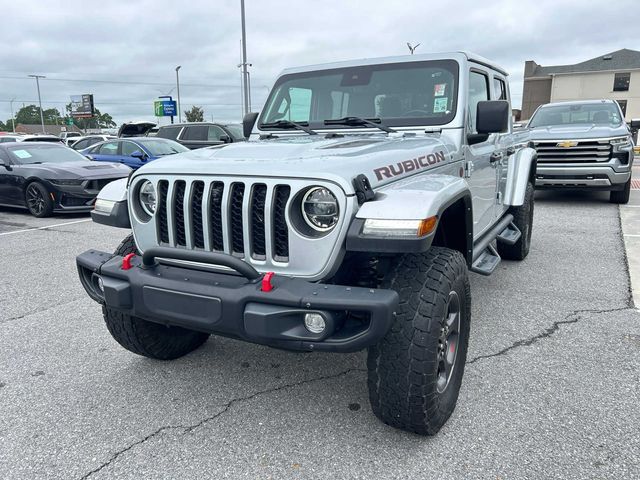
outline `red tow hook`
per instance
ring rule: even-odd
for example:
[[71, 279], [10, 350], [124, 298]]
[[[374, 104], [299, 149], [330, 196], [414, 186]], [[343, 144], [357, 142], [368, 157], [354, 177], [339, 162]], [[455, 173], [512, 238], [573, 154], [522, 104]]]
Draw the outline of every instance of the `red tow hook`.
[[274, 272], [267, 272], [262, 279], [261, 286], [261, 291], [265, 292], [269, 292], [273, 290], [274, 288], [272, 281], [273, 276], [275, 275]]
[[128, 254], [123, 258], [122, 263], [121, 269], [124, 270], [128, 270], [132, 268], [131, 260], [136, 256], [134, 253], [129, 253], [131, 254]]

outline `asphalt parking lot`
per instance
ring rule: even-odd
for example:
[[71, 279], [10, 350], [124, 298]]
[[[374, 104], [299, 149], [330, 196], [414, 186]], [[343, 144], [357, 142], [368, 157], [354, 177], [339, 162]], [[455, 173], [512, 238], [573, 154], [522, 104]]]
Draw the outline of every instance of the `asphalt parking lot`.
[[[113, 250], [126, 232], [87, 222], [86, 215], [38, 220], [18, 211], [0, 210], [0, 479], [198, 478], [400, 478], [530, 479], [640, 478], [640, 408], [640, 315], [633, 307], [619, 208], [607, 202], [607, 194], [538, 192], [532, 249], [526, 262], [503, 262], [491, 278], [472, 275], [473, 316], [470, 350], [458, 406], [449, 422], [435, 438], [424, 438], [389, 428], [373, 417], [368, 404], [364, 353], [344, 355], [290, 353], [216, 337], [195, 353], [174, 362], [156, 362], [130, 354], [112, 340], [103, 324], [99, 307], [86, 296], [77, 279], [74, 256], [89, 248]], [[633, 201], [640, 206], [640, 191], [635, 191]]]

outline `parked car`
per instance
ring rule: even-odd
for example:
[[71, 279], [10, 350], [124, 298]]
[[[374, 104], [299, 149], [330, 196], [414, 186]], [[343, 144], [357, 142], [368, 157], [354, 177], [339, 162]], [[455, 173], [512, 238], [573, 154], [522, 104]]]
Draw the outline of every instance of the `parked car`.
[[144, 136], [151, 130], [158, 126], [155, 123], [146, 121], [137, 121], [135, 122], [131, 122], [123, 123], [118, 130], [117, 137], [123, 138], [126, 137], [139, 137]]
[[191, 149], [196, 149], [211, 146], [221, 145], [238, 142], [246, 140], [243, 133], [241, 124], [225, 124], [201, 122], [199, 123], [186, 123], [161, 126], [156, 135], [158, 137], [174, 140]]
[[170, 155], [187, 151], [187, 148], [174, 141], [159, 138], [145, 137], [129, 137], [131, 138], [109, 140], [95, 145], [81, 152], [89, 159], [102, 162], [115, 162], [122, 163], [134, 169], [136, 169], [153, 160]]
[[86, 149], [91, 146], [104, 141], [117, 138], [112, 135], [107, 135], [95, 134], [77, 138], [74, 138], [72, 143], [68, 143], [68, 145], [75, 150], [80, 151]]
[[[527, 146], [526, 133], [513, 133], [506, 71], [489, 60], [466, 52], [368, 59], [286, 70], [277, 80], [261, 114], [246, 115], [243, 133], [252, 140], [216, 149], [202, 149], [146, 164], [128, 179], [112, 183], [101, 192], [92, 218], [99, 223], [126, 228], [127, 235], [114, 254], [90, 250], [77, 257], [80, 279], [89, 296], [100, 304], [109, 331], [123, 347], [139, 355], [165, 360], [178, 358], [201, 346], [211, 333], [288, 350], [335, 352], [352, 352], [368, 348], [368, 384], [372, 410], [385, 424], [424, 435], [434, 435], [454, 411], [463, 377], [471, 322], [470, 270], [486, 276], [494, 272], [502, 259], [523, 260], [529, 253], [533, 226], [535, 151]], [[485, 290], [500, 295], [496, 287]]]
[[[537, 153], [536, 189], [580, 188], [610, 191], [610, 202], [623, 204], [629, 201], [631, 182], [631, 174], [634, 157], [633, 142], [630, 127], [625, 122], [619, 104], [613, 100], [590, 100], [552, 103], [538, 107], [528, 123], [530, 139]], [[633, 121], [631, 128], [640, 127], [640, 122]]]
[[54, 135], [42, 134], [12, 134], [8, 135], [4, 135], [0, 136], [0, 143], [21, 142], [47, 142], [64, 144], [63, 139]]
[[66, 132], [61, 132], [59, 136], [63, 141], [63, 142], [67, 143], [67, 141], [73, 138], [77, 138], [82, 136], [83, 135], [79, 132], [68, 132], [64, 131]]
[[36, 217], [46, 217], [55, 212], [83, 212], [92, 210], [95, 199], [100, 189], [110, 182], [128, 176], [131, 169], [123, 165], [113, 164], [96, 165], [81, 154], [60, 144], [42, 142], [32, 143], [15, 142], [0, 144], [0, 205], [25, 208]]

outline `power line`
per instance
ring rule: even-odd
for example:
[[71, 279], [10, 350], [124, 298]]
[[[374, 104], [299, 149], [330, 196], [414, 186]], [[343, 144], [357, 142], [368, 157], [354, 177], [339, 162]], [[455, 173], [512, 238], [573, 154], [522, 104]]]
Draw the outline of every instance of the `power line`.
[[[116, 84], [150, 86], [169, 86], [174, 84], [170, 82], [147, 82], [135, 81], [113, 80], [82, 79], [53, 78], [48, 77], [43, 81], [56, 81], [65, 82], [88, 83]], [[236, 85], [216, 84], [184, 84], [183, 82], [182, 86], [202, 88], [231, 88], [236, 89], [240, 87]], [[5, 79], [24, 80], [24, 77], [12, 76], [0, 76], [0, 79]]]
[[[150, 105], [150, 101], [126, 102], [122, 102], [100, 101], [95, 104], [102, 105]], [[200, 106], [239, 106], [243, 103], [208, 103], [192, 102], [197, 104]], [[16, 99], [12, 101], [15, 103], [36, 103], [37, 100]], [[48, 100], [44, 103], [49, 104], [69, 104], [71, 101], [60, 101]], [[12, 100], [0, 100], [0, 103], [10, 103]]]

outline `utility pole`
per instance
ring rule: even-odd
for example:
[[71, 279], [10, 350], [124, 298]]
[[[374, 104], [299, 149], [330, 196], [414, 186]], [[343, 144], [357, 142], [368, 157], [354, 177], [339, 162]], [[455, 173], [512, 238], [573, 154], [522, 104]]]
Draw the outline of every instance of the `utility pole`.
[[177, 94], [177, 107], [178, 111], [179, 123], [183, 123], [181, 121], [181, 106], [180, 97], [179, 76], [179, 70], [181, 67], [180, 65], [175, 68], [176, 74]]
[[35, 78], [36, 80], [37, 88], [39, 103], [41, 121], [42, 131], [43, 134], [46, 133], [45, 128], [43, 112], [41, 100], [41, 97], [39, 85], [39, 79], [42, 78], [46, 78], [45, 76], [41, 75], [28, 75], [28, 77]]
[[11, 115], [12, 125], [12, 130], [14, 134], [15, 132], [15, 122], [13, 108], [13, 103], [15, 100], [15, 96], [10, 102]]
[[247, 55], [246, 48], [246, 37], [245, 14], [244, 0], [241, 0], [241, 15], [242, 37], [242, 78], [243, 100], [243, 114], [246, 115], [249, 111], [248, 71]]

